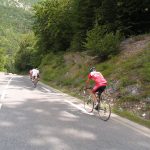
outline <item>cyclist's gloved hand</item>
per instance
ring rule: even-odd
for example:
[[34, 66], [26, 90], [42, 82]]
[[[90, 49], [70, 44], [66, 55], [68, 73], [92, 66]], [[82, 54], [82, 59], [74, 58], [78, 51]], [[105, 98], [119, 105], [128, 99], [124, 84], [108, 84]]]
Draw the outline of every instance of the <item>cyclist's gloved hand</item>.
[[88, 85], [86, 85], [84, 89], [88, 89]]

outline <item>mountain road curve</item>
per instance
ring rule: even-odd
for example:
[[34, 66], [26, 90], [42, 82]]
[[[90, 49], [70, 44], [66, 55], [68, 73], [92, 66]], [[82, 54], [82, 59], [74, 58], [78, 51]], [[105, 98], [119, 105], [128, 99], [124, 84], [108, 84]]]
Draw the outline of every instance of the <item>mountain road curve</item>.
[[0, 73], [0, 150], [150, 150], [150, 129], [149, 129], [113, 114], [112, 114], [110, 119], [106, 122], [99, 119], [99, 117], [95, 115], [86, 113], [86, 111], [84, 110], [82, 101], [74, 97], [68, 95], [39, 82], [36, 88], [34, 88], [30, 79], [26, 76], [21, 76], [12, 74], [6, 75], [4, 73]]

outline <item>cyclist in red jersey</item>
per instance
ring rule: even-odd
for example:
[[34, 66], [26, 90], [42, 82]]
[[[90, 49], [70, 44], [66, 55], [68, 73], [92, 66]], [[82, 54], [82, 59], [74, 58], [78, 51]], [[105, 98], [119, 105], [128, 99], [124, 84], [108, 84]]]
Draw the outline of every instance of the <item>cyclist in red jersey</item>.
[[89, 81], [92, 80], [96, 83], [95, 84], [93, 88], [94, 89], [88, 89], [88, 92], [92, 95], [93, 99], [95, 105], [94, 108], [97, 108], [98, 103], [97, 100], [95, 93], [98, 91], [100, 91], [101, 94], [105, 89], [107, 85], [107, 81], [106, 80], [101, 73], [96, 71], [95, 67], [91, 67], [93, 68], [90, 68], [90, 73], [88, 74], [88, 78], [86, 82], [86, 87], [90, 86], [89, 85]]

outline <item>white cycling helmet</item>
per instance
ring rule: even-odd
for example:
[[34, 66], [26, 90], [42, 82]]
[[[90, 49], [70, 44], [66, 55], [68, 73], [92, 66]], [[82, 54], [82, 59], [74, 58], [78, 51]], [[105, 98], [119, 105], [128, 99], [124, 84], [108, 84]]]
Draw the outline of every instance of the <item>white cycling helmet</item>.
[[93, 71], [97, 69], [95, 67], [91, 67], [90, 70], [91, 73]]

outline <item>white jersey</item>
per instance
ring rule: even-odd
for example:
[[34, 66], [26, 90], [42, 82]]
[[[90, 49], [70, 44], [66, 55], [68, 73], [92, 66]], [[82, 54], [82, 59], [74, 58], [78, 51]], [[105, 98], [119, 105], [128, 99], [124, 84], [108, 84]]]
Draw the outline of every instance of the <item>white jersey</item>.
[[35, 76], [37, 77], [39, 74], [39, 70], [35, 69], [32, 69], [32, 77]]

